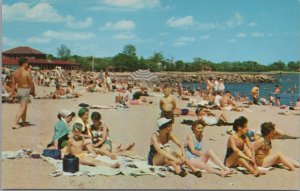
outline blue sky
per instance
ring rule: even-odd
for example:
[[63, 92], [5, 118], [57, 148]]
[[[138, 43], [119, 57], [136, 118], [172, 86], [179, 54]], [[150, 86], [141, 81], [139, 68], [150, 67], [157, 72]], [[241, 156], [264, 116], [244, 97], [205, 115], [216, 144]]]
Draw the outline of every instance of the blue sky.
[[87, 56], [105, 57], [117, 55], [126, 44], [132, 44], [136, 47], [138, 56], [149, 57], [155, 52], [162, 52], [165, 58], [176, 60], [180, 59], [186, 62], [190, 62], [197, 57], [217, 62], [226, 61], [245, 61], [252, 60], [264, 64], [269, 64], [279, 60], [286, 62], [300, 60], [300, 0], [159, 0], [29, 0], [25, 1], [7, 0], [2, 0], [2, 51], [18, 46], [30, 46], [46, 53], [56, 55], [57, 48], [63, 43], [71, 49], [72, 54]]

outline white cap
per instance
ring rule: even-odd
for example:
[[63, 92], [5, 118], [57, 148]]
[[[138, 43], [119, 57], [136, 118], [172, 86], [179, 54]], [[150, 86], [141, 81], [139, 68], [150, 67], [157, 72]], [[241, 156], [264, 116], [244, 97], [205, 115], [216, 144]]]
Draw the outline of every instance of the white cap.
[[157, 120], [157, 127], [160, 129], [161, 126], [165, 124], [170, 122], [171, 120], [172, 122], [172, 119], [168, 119], [163, 117]]
[[63, 109], [59, 111], [59, 114], [62, 115], [67, 116], [71, 115], [75, 116], [75, 113], [65, 109]]

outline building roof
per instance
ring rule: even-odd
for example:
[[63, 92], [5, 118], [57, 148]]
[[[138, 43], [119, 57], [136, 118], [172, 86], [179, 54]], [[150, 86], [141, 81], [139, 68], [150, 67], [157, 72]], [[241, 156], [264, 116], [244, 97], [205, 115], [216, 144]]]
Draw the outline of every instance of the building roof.
[[46, 55], [46, 54], [30, 47], [24, 46], [19, 46], [21, 47], [17, 47], [12, 49], [7, 50], [1, 53], [4, 54], [8, 55], [11, 54], [17, 54], [22, 55], [22, 54], [26, 55], [29, 54], [42, 55]]
[[6, 64], [7, 65], [17, 65], [18, 63], [18, 59], [7, 57], [3, 56], [2, 59], [2, 65]]
[[[54, 60], [38, 59], [31, 58], [29, 59], [28, 60], [29, 64], [45, 64], [62, 65], [79, 65], [79, 63], [72, 62], [60, 60]], [[3, 56], [2, 59], [2, 65], [17, 65], [18, 63], [18, 59], [16, 58], [12, 58]]]

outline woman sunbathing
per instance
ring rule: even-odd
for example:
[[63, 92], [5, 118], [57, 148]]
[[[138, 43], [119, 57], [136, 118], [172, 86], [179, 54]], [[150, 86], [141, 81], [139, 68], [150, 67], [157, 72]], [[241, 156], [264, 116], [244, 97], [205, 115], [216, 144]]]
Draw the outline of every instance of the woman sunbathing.
[[[186, 140], [185, 151], [187, 158], [190, 162], [193, 165], [197, 168], [204, 169], [208, 172], [211, 173], [216, 174], [222, 177], [224, 177], [232, 173], [229, 168], [225, 166], [212, 150], [205, 151], [207, 152], [202, 151], [202, 147], [201, 143], [203, 135], [202, 133], [204, 128], [206, 124], [203, 120], [198, 120], [193, 123], [192, 128], [192, 133], [188, 135]], [[220, 167], [221, 171], [215, 169], [208, 165], [207, 162], [211, 159], [213, 163]]]
[[261, 125], [261, 131], [262, 137], [261, 137], [254, 142], [255, 156], [255, 160], [258, 166], [267, 167], [281, 163], [286, 167], [288, 168], [288, 170], [294, 171], [295, 169], [300, 167], [299, 163], [296, 161], [287, 157], [280, 152], [278, 152], [274, 154], [270, 154], [270, 151], [272, 147], [272, 141], [270, 140], [275, 139], [281, 137], [282, 135], [276, 131], [275, 126], [276, 125], [271, 122], [266, 122]]
[[64, 97], [65, 93], [66, 94], [65, 90], [61, 88], [60, 84], [56, 84], [56, 88], [54, 92], [55, 93], [51, 93], [50, 96], [52, 99], [56, 99], [59, 98]]
[[195, 112], [198, 118], [204, 120], [204, 122], [208, 125], [231, 125], [231, 123], [229, 123], [226, 114], [222, 111], [218, 112], [218, 114], [215, 114], [213, 113], [208, 109], [202, 107], [198, 107]]
[[76, 98], [80, 96], [82, 96], [82, 94], [76, 93], [74, 90], [74, 88], [71, 81], [68, 81], [67, 83], [67, 87], [66, 94], [69, 95], [70, 95]]
[[[202, 177], [201, 171], [198, 171], [186, 158], [185, 151], [183, 146], [175, 136], [172, 132], [172, 128], [173, 123], [171, 119], [168, 119], [163, 117], [163, 118], [158, 119], [157, 123], [158, 127], [158, 131], [152, 134], [150, 142], [150, 151], [148, 155], [148, 165], [159, 165], [170, 166], [174, 167], [176, 174], [182, 177], [186, 176], [187, 172], [183, 169], [181, 169], [181, 165], [186, 165], [192, 170], [192, 174], [198, 177]], [[174, 142], [180, 149], [182, 153], [171, 151], [169, 147], [169, 142], [170, 140]]]
[[232, 168], [233, 167], [241, 166], [245, 167], [248, 171], [256, 177], [257, 177], [264, 173], [259, 171], [255, 161], [255, 154], [254, 149], [246, 135], [248, 129], [247, 125], [248, 121], [245, 117], [242, 116], [240, 117], [234, 121], [233, 125], [233, 129], [236, 133], [230, 136], [227, 143], [227, 149], [224, 161], [225, 166]]

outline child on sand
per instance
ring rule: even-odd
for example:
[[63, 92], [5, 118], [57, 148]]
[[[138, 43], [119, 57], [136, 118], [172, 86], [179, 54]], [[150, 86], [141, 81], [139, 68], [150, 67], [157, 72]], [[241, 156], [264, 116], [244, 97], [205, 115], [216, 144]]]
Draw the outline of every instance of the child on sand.
[[164, 95], [164, 97], [160, 99], [160, 105], [161, 113], [161, 117], [164, 117], [168, 119], [172, 119], [172, 122], [174, 122], [174, 119], [173, 110], [175, 110], [176, 106], [176, 102], [175, 98], [171, 95], [170, 96], [171, 89], [169, 85], [165, 85], [163, 89]]
[[294, 160], [287, 157], [280, 152], [278, 152], [274, 154], [270, 154], [270, 151], [272, 147], [272, 143], [271, 141], [272, 139], [276, 139], [282, 136], [281, 134], [276, 132], [275, 126], [276, 125], [271, 122], [266, 122], [261, 125], [261, 131], [262, 137], [261, 137], [254, 142], [255, 155], [255, 159], [258, 166], [267, 167], [281, 163], [290, 170], [294, 172], [295, 168], [299, 168], [300, 166], [298, 162]]
[[[173, 123], [171, 119], [161, 118], [157, 120], [158, 131], [152, 134], [150, 142], [150, 151], [148, 155], [148, 165], [161, 165], [170, 166], [174, 167], [175, 171], [174, 173], [182, 177], [186, 176], [187, 172], [183, 169], [181, 169], [181, 165], [187, 165], [192, 171], [191, 173], [198, 177], [202, 177], [201, 171], [197, 170], [186, 158], [185, 151], [183, 146], [175, 136], [172, 132], [172, 125]], [[169, 140], [173, 141], [180, 149], [182, 153], [171, 151], [169, 147]]]
[[[187, 136], [185, 148], [186, 156], [190, 163], [196, 167], [201, 169], [205, 169], [207, 172], [219, 175], [219, 176], [224, 177], [225, 177], [233, 172], [228, 167], [224, 166], [221, 161], [212, 150], [205, 151], [207, 152], [202, 151], [202, 147], [201, 143], [203, 135], [202, 133], [204, 128], [206, 124], [203, 120], [198, 120], [193, 123], [192, 128], [191, 128], [193, 132]], [[219, 167], [221, 168], [221, 171], [214, 169], [206, 163], [210, 160]]]
[[83, 165], [100, 166], [104, 166], [113, 168], [117, 168], [120, 166], [119, 163], [112, 164], [108, 164], [97, 160], [95, 158], [88, 154], [83, 152], [83, 148], [89, 144], [91, 143], [86, 143], [80, 133], [82, 128], [82, 124], [78, 123], [75, 123], [73, 126], [73, 131], [72, 129], [73, 137], [68, 141], [67, 154], [72, 154], [78, 157], [79, 159], [79, 163]]
[[255, 161], [255, 154], [254, 149], [249, 140], [246, 134], [248, 130], [248, 125], [247, 127], [248, 120], [244, 117], [242, 116], [240, 117], [234, 121], [233, 125], [233, 129], [236, 133], [230, 136], [227, 143], [227, 148], [226, 155], [224, 161], [225, 166], [232, 168], [233, 167], [241, 166], [245, 167], [248, 171], [256, 177], [257, 177], [263, 174], [263, 173], [259, 171]]

